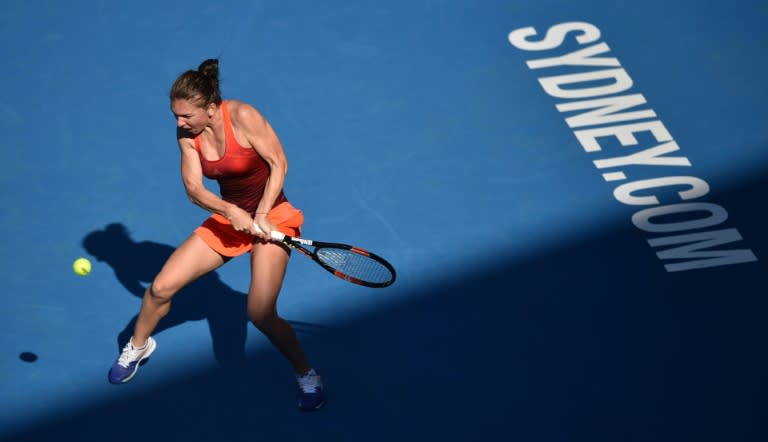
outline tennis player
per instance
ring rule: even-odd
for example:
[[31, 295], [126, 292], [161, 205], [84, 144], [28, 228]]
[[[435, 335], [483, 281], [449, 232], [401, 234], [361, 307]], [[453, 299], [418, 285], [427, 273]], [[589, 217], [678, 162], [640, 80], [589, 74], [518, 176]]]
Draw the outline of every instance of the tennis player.
[[[310, 365], [291, 325], [279, 316], [276, 309], [277, 299], [291, 253], [286, 246], [270, 241], [268, 231], [277, 230], [291, 236], [299, 236], [304, 214], [290, 204], [283, 191], [287, 162], [281, 143], [270, 124], [252, 105], [236, 100], [222, 100], [219, 85], [219, 64], [217, 59], [209, 59], [200, 64], [199, 69], [186, 71], [176, 79], [170, 90], [170, 105], [177, 122], [177, 137], [181, 155], [181, 174], [186, 192], [191, 201], [212, 214], [173, 253], [145, 292], [133, 334], [109, 372], [109, 381], [118, 384], [127, 382], [134, 377], [142, 361], [153, 353], [157, 345], [151, 335], [161, 319], [170, 311], [172, 297], [190, 282], [218, 268], [235, 256], [250, 253], [251, 276], [247, 305], [249, 319], [289, 361], [295, 372], [298, 383], [298, 407], [303, 410], [316, 410], [324, 405], [326, 398], [324, 386], [319, 375]], [[208, 190], [204, 185], [203, 176], [218, 181], [220, 196]]]

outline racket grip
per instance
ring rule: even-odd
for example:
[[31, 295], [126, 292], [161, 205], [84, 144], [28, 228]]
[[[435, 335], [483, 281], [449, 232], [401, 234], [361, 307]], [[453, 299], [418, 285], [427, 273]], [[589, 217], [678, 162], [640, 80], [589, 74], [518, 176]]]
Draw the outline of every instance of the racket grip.
[[[273, 230], [270, 235], [272, 239], [278, 241], [282, 241], [285, 237], [286, 236], [284, 233], [274, 230]], [[254, 228], [259, 232], [263, 232], [262, 230], [257, 223], [254, 222]]]

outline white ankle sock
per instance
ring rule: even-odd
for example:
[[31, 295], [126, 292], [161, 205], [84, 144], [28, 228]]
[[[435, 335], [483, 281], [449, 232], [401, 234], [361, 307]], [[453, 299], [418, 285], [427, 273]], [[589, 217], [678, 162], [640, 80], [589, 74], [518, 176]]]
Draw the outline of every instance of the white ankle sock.
[[130, 342], [132, 347], [136, 350], [143, 350], [147, 347], [148, 341], [142, 346], [141, 347], [137, 347], [133, 344], [132, 337]]
[[314, 376], [318, 374], [316, 372], [312, 367], [309, 371], [302, 375], [297, 375], [297, 378], [300, 378], [306, 376]]

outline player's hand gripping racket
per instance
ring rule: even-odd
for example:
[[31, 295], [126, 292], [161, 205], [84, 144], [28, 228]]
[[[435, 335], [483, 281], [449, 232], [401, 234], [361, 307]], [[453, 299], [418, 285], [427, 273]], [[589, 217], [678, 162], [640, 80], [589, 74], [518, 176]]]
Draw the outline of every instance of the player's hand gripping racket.
[[[374, 288], [381, 288], [389, 286], [395, 281], [396, 275], [394, 267], [382, 257], [361, 248], [345, 244], [321, 242], [312, 240], [288, 236], [278, 231], [271, 231], [272, 240], [282, 243], [293, 249], [297, 250], [311, 259], [333, 275], [352, 283]], [[261, 230], [255, 223], [256, 229]], [[313, 247], [312, 251], [306, 247]]]

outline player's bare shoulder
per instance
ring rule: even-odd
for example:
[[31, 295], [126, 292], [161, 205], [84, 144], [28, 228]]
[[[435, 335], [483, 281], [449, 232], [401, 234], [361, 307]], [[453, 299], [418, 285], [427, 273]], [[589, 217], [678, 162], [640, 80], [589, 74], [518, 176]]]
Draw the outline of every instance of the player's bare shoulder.
[[232, 123], [236, 128], [252, 134], [262, 129], [266, 122], [264, 117], [259, 110], [252, 105], [238, 100], [229, 100], [227, 103]]

